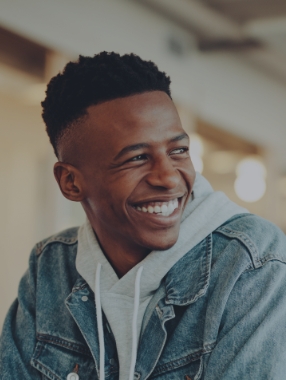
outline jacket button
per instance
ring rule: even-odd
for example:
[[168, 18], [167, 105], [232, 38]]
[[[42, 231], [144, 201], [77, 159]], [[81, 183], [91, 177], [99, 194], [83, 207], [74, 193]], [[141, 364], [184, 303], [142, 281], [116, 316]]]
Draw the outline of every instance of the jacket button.
[[67, 377], [67, 380], [79, 380], [79, 378], [78, 374], [74, 373], [74, 372], [70, 373], [69, 373]]
[[81, 298], [83, 302], [84, 302], [88, 301], [88, 297], [86, 296], [82, 296], [82, 298]]

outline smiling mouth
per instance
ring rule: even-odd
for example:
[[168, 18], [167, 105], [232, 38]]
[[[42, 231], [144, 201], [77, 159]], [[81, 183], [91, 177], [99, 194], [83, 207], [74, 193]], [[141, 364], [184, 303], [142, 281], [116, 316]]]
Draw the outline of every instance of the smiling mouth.
[[155, 202], [141, 203], [143, 204], [132, 206], [138, 211], [144, 213], [154, 214], [162, 216], [169, 216], [173, 213], [175, 209], [179, 208], [179, 198], [174, 199], [167, 202]]

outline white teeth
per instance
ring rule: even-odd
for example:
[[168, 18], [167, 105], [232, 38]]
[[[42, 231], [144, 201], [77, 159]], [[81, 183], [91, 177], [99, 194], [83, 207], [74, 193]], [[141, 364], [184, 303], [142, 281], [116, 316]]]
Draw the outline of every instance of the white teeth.
[[164, 203], [161, 207], [161, 212], [163, 213], [167, 213], [168, 209], [168, 206], [165, 204]]
[[179, 207], [178, 200], [177, 198], [171, 201], [162, 203], [160, 202], [156, 202], [154, 206], [148, 205], [142, 207], [142, 208], [138, 206], [135, 208], [139, 211], [159, 214], [163, 216], [167, 216], [171, 215], [174, 211], [175, 209]]
[[174, 207], [173, 203], [170, 202], [168, 205], [168, 213], [170, 214], [174, 211]]
[[160, 213], [161, 211], [161, 207], [157, 205], [154, 207], [155, 214], [156, 213]]
[[148, 206], [147, 211], [148, 209], [148, 213], [153, 213], [154, 209], [152, 206]]

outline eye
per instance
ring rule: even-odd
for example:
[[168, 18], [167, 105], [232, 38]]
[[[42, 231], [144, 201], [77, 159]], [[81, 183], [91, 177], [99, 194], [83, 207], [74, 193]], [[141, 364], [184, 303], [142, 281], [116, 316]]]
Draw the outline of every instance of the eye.
[[188, 147], [182, 147], [175, 149], [170, 152], [170, 155], [177, 154], [181, 154], [186, 153], [190, 150], [189, 149]]
[[138, 155], [128, 160], [129, 161], [133, 162], [135, 161], [139, 161], [146, 160], [147, 158], [146, 154], [140, 154], [142, 155]]

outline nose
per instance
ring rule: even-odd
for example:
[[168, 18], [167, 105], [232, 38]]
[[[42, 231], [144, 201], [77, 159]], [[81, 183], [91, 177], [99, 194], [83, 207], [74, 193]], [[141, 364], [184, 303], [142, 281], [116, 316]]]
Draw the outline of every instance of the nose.
[[170, 158], [166, 156], [158, 159], [154, 162], [150, 171], [146, 178], [148, 184], [154, 187], [159, 187], [167, 189], [172, 189], [177, 187], [181, 179], [181, 176], [178, 170], [174, 167]]

